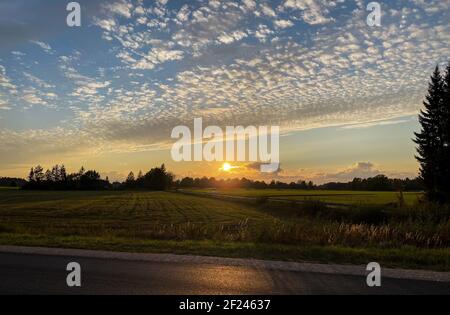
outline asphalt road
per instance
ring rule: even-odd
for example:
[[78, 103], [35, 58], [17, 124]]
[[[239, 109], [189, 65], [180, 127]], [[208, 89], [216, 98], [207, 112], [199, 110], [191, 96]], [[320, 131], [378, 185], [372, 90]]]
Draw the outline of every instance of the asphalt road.
[[[431, 282], [383, 278], [381, 288], [367, 288], [364, 277], [269, 270], [250, 267], [237, 267], [206, 264], [146, 262], [139, 262], [104, 259], [82, 258], [0, 253], [0, 294], [129, 294], [223, 295], [241, 295], [304, 294], [450, 294], [450, 283]], [[74, 261], [80, 263], [82, 270], [82, 288], [70, 288], [66, 286], [67, 264]]]

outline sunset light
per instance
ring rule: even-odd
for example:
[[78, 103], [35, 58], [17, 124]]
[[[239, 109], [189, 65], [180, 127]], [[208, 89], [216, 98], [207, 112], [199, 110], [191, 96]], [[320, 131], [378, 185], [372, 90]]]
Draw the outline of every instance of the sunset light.
[[230, 172], [233, 168], [231, 164], [227, 163], [224, 163], [222, 166], [221, 170], [226, 172]]
[[[450, 0], [65, 0], [0, 0], [0, 295], [155, 295], [145, 299], [146, 312], [165, 313], [263, 312], [286, 313], [305, 309], [303, 295], [450, 295]], [[323, 305], [311, 300], [315, 311]]]

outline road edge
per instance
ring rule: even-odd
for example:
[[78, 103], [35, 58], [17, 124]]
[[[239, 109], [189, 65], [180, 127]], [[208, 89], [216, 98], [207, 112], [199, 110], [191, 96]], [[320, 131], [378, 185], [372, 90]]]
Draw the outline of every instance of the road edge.
[[[60, 256], [78, 258], [109, 259], [127, 261], [157, 262], [176, 263], [205, 264], [212, 264], [226, 266], [251, 267], [251, 268], [313, 273], [337, 275], [367, 276], [366, 266], [348, 265], [326, 264], [274, 261], [270, 261], [251, 259], [230, 258], [187, 255], [163, 254], [141, 253], [131, 253], [104, 251], [36, 247], [6, 246], [0, 245], [0, 253], [11, 254], [36, 255], [51, 256]], [[446, 272], [439, 272], [431, 271], [382, 268], [382, 277], [398, 279], [440, 282], [450, 282], [450, 273]]]

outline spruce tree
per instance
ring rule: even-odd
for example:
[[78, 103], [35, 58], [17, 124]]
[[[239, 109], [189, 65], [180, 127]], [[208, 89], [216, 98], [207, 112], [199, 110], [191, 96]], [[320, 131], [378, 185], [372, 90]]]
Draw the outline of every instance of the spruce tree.
[[447, 202], [450, 201], [450, 63], [446, 67], [446, 72], [443, 79], [443, 107], [442, 111], [444, 116], [442, 120], [443, 124], [443, 130], [444, 134], [443, 136], [444, 148], [443, 158], [444, 170], [443, 175], [444, 182], [443, 184]]
[[420, 133], [415, 133], [416, 138], [414, 141], [418, 146], [417, 151], [418, 155], [416, 157], [419, 162], [421, 167], [420, 174], [425, 186], [428, 199], [435, 201], [441, 201], [443, 197], [441, 178], [443, 170], [441, 165], [442, 157], [442, 145], [443, 147], [442, 131], [443, 85], [443, 79], [440, 72], [439, 67], [436, 67], [429, 84], [428, 93], [424, 102], [424, 109], [420, 111], [419, 120], [421, 125], [421, 129]]
[[34, 168], [31, 168], [28, 178], [28, 180], [30, 183], [35, 181]]

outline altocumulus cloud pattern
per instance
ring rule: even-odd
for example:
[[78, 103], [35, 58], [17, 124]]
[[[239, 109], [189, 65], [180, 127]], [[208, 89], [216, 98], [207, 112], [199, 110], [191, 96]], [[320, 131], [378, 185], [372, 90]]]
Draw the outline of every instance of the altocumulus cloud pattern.
[[[369, 27], [366, 22], [368, 2], [360, 0], [205, 1], [178, 1], [170, 0], [148, 1], [81, 1], [83, 25], [79, 29], [65, 26], [65, 2], [16, 0], [0, 2], [0, 133], [0, 163], [5, 166], [25, 160], [30, 154], [44, 156], [56, 152], [73, 156], [102, 152], [141, 151], [167, 147], [171, 129], [176, 125], [192, 123], [192, 117], [202, 117], [207, 125], [281, 125], [283, 132], [327, 126], [365, 123], [415, 114], [420, 106], [430, 70], [439, 62], [446, 62], [450, 54], [450, 0], [382, 1], [382, 27]], [[18, 153], [10, 156], [11, 149]]]

